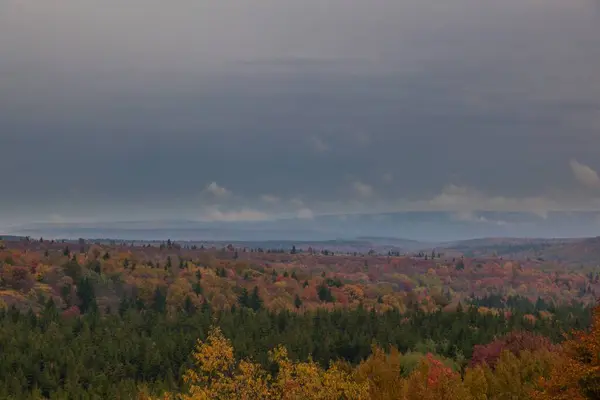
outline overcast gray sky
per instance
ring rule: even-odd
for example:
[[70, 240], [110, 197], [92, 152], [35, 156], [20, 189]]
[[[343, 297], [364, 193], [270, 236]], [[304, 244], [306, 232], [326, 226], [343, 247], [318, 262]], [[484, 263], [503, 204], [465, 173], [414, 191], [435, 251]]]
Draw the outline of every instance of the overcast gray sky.
[[549, 210], [600, 210], [600, 37], [600, 0], [455, 0], [440, 2], [416, 0], [358, 0], [164, 1], [152, 0], [56, 1], [6, 0], [0, 2], [0, 166], [4, 181], [0, 194], [0, 226], [20, 222], [94, 219], [181, 218], [240, 220], [295, 215], [305, 218], [324, 213], [411, 210], [445, 210], [467, 213], [474, 210], [529, 211], [542, 215]]

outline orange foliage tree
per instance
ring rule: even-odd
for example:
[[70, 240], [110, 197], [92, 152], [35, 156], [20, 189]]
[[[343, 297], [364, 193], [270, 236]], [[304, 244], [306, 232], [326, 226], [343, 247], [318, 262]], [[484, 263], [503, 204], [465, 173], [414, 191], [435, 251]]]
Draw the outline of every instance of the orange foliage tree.
[[600, 399], [600, 305], [594, 309], [591, 327], [589, 331], [575, 331], [563, 346], [563, 358], [556, 363], [548, 379], [542, 379], [542, 389], [532, 394], [535, 400], [565, 400]]

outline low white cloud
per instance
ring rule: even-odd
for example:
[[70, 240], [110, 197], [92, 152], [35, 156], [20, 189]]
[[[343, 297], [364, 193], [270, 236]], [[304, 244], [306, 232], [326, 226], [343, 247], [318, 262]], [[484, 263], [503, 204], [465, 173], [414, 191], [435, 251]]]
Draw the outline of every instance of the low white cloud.
[[263, 212], [256, 210], [248, 209], [244, 209], [236, 211], [222, 211], [215, 209], [213, 209], [208, 211], [203, 215], [201, 219], [206, 221], [219, 222], [237, 222], [258, 221], [269, 220], [269, 215]]
[[570, 167], [574, 177], [580, 184], [588, 188], [596, 189], [600, 187], [600, 178], [598, 174], [595, 170], [590, 167], [575, 160], [570, 160]]
[[388, 172], [388, 173], [383, 174], [382, 178], [383, 182], [388, 183], [392, 183], [394, 179], [394, 178], [393, 174]]
[[261, 196], [262, 201], [267, 202], [265, 203], [276, 204], [278, 203], [282, 200], [278, 197], [273, 195], [267, 194], [265, 194]]
[[355, 181], [353, 184], [354, 191], [355, 190], [360, 196], [364, 197], [368, 197], [372, 196], [374, 192], [373, 188], [369, 185], [359, 181]]
[[299, 210], [296, 213], [297, 218], [302, 219], [312, 219], [314, 218], [314, 214], [313, 211], [307, 208], [303, 208]]
[[475, 213], [470, 211], [460, 211], [453, 214], [452, 218], [457, 221], [472, 222], [487, 222], [487, 219], [484, 217], [475, 215]]
[[205, 188], [205, 192], [209, 193], [216, 197], [225, 197], [231, 194], [231, 191], [223, 187], [218, 185], [216, 182], [212, 182]]
[[310, 209], [306, 203], [297, 198], [283, 200], [279, 203], [282, 214], [293, 215], [300, 218], [304, 218], [320, 215], [344, 215], [367, 214], [417, 211], [432, 212], [436, 211], [453, 213], [453, 217], [464, 221], [502, 225], [513, 224], [513, 222], [493, 219], [488, 216], [483, 216], [482, 212], [527, 212], [546, 219], [551, 211], [595, 211], [600, 210], [600, 198], [587, 196], [581, 197], [576, 194], [557, 191], [544, 195], [524, 196], [492, 195], [472, 187], [450, 184], [443, 187], [434, 196], [413, 200], [401, 197], [394, 198], [377, 196], [372, 186], [360, 181], [352, 181], [350, 187], [356, 193], [357, 197], [348, 197], [343, 200], [311, 200]]
[[[443, 187], [433, 196], [416, 199], [381, 197], [371, 185], [355, 178], [349, 180], [350, 187], [356, 196], [349, 196], [342, 200], [320, 200], [312, 199], [309, 203], [298, 197], [283, 198], [269, 193], [260, 195], [256, 204], [232, 195], [217, 204], [212, 205], [210, 211], [204, 214], [205, 219], [213, 221], [253, 221], [292, 217], [310, 220], [319, 215], [345, 215], [417, 211], [436, 211], [452, 213], [452, 217], [457, 220], [474, 223], [502, 225], [514, 225], [513, 221], [495, 219], [484, 212], [527, 212], [546, 219], [552, 211], [593, 211], [600, 210], [600, 198], [586, 196], [576, 193], [557, 190], [538, 195], [524, 196], [490, 194], [476, 188], [462, 185], [450, 184]], [[225, 196], [231, 192], [213, 182], [206, 190], [218, 196]], [[381, 178], [394, 179], [391, 175], [381, 174]]]
[[442, 211], [470, 211], [474, 210], [485, 211], [525, 211], [535, 213], [543, 217], [550, 210], [554, 210], [560, 208], [559, 204], [554, 200], [539, 196], [535, 197], [519, 197], [497, 196], [489, 196], [479, 191], [472, 188], [450, 184], [445, 187], [442, 192], [428, 202], [430, 206], [434, 209]]
[[469, 211], [461, 211], [453, 214], [452, 216], [454, 220], [464, 222], [492, 224], [503, 226], [508, 224], [508, 221], [489, 219], [481, 215], [477, 215], [475, 212]]

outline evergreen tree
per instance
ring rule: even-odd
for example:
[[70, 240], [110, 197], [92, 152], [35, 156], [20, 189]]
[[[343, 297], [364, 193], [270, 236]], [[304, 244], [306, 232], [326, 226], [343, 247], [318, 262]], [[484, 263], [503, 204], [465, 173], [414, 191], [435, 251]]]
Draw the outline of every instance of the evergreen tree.
[[249, 306], [255, 311], [257, 311], [262, 308], [263, 304], [263, 300], [261, 298], [260, 299], [258, 286], [255, 286], [249, 299]]
[[85, 277], [80, 279], [77, 285], [77, 295], [79, 299], [81, 312], [85, 313], [89, 311], [97, 309], [95, 293], [93, 285], [89, 278]]
[[302, 305], [303, 303], [299, 296], [296, 294], [294, 301], [294, 304], [295, 308], [299, 309]]
[[70, 277], [75, 281], [79, 280], [79, 276], [80, 277], [82, 272], [82, 268], [79, 264], [76, 259], [74, 260], [72, 259], [63, 265], [63, 269], [66, 275]]
[[241, 307], [250, 307], [250, 299], [248, 291], [246, 288], [243, 288], [241, 293], [238, 297], [238, 302]]
[[317, 292], [319, 299], [323, 302], [334, 302], [334, 299], [331, 292], [330, 288], [324, 284], [322, 284], [318, 286]]
[[192, 287], [195, 294], [199, 295], [203, 294], [203, 290], [202, 286], [200, 282], [196, 282]]
[[195, 311], [195, 307], [192, 301], [189, 296], [186, 296], [184, 304], [184, 311], [188, 314], [193, 314]]
[[165, 311], [166, 307], [166, 297], [165, 295], [160, 288], [157, 287], [154, 294], [153, 301], [153, 309], [157, 312], [161, 313]]

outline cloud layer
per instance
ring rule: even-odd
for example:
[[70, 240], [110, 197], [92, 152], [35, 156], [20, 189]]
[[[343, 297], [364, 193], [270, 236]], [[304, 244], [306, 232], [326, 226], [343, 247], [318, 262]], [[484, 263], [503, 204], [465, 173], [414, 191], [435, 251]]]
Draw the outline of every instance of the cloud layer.
[[8, 0], [0, 3], [0, 167], [7, 183], [0, 194], [0, 227], [26, 221], [80, 220], [193, 218], [215, 221], [234, 221], [296, 216], [309, 221], [319, 215], [404, 210], [447, 210], [465, 219], [476, 210], [524, 211], [543, 216], [552, 210], [600, 210], [599, 176], [600, 56], [597, 39], [600, 35], [600, 7], [597, 0], [512, 0], [484, 3], [466, 0], [435, 4], [416, 0], [330, 0], [238, 2], [184, 1], [176, 5], [155, 0], [108, 1], [96, 4], [71, 0], [35, 2]]
[[571, 169], [576, 180], [584, 186], [588, 188], [595, 189], [600, 188], [600, 178], [595, 170], [590, 167], [575, 160], [571, 160], [570, 165]]
[[216, 182], [212, 182], [206, 187], [205, 191], [210, 194], [211, 194], [216, 197], [225, 197], [231, 194], [231, 192], [225, 188], [221, 186], [219, 186]]

